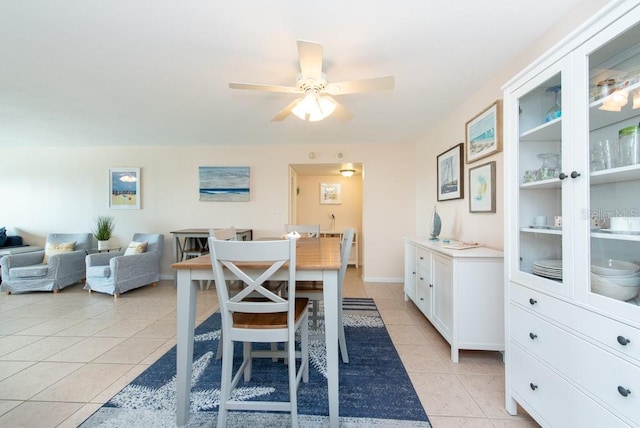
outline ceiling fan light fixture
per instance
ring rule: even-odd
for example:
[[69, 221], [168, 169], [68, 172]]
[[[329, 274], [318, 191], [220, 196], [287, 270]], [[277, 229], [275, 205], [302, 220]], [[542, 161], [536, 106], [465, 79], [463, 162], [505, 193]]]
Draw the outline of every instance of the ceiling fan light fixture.
[[306, 120], [312, 122], [319, 121], [331, 115], [334, 111], [336, 107], [335, 103], [330, 99], [326, 97], [322, 97], [315, 91], [308, 91], [304, 98], [291, 110], [292, 113], [302, 120]]

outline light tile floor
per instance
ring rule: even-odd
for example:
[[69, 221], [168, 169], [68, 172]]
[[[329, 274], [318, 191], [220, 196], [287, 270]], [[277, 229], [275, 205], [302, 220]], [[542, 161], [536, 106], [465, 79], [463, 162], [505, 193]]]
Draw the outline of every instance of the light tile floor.
[[[173, 281], [161, 281], [157, 287], [150, 286], [131, 291], [116, 299], [108, 295], [83, 291], [81, 283], [71, 286], [58, 293], [0, 294], [0, 427], [76, 427], [176, 343], [176, 295]], [[458, 365], [450, 362], [450, 347], [411, 302], [405, 302], [401, 284], [362, 283], [360, 270], [350, 267], [345, 282], [344, 297], [371, 297], [375, 300], [393, 341], [427, 413], [435, 428], [460, 427], [479, 428], [538, 427], [523, 411], [518, 417], [509, 416], [504, 409], [504, 369], [501, 353], [462, 351]], [[199, 292], [197, 304], [197, 321], [203, 321], [218, 308], [214, 287]]]

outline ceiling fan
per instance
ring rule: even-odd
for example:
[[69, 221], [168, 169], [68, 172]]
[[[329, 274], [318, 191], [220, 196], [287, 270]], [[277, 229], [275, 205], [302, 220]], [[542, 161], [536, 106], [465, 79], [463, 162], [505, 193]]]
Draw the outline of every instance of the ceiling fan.
[[394, 77], [390, 76], [330, 83], [322, 71], [323, 49], [321, 44], [309, 41], [297, 40], [300, 69], [296, 82], [296, 86], [286, 86], [230, 82], [229, 87], [233, 89], [244, 89], [288, 93], [303, 94], [303, 96], [293, 101], [271, 119], [273, 121], [282, 121], [291, 113], [304, 120], [313, 121], [321, 120], [333, 114], [338, 120], [345, 121], [350, 119], [354, 116], [332, 97], [334, 96], [384, 90], [392, 90], [394, 86]]

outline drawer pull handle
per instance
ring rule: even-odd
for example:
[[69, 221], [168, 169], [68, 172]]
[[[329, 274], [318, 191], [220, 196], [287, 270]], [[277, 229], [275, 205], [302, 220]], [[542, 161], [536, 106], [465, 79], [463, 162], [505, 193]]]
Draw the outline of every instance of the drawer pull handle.
[[532, 383], [529, 384], [531, 385], [529, 385], [532, 390], [534, 391], [539, 387], [536, 384]]
[[422, 256], [420, 256], [420, 260], [424, 260], [424, 257]]
[[423, 277], [418, 278], [422, 281], [423, 279], [424, 281], [424, 277]]
[[630, 393], [631, 395], [631, 391], [622, 386], [618, 386], [618, 391], [623, 397], [627, 397]]
[[531, 305], [535, 305], [537, 302], [538, 301], [532, 298], [531, 299], [530, 297], [529, 302]]
[[537, 338], [538, 336], [535, 334], [531, 332], [529, 333], [529, 337], [533, 340]]
[[632, 342], [630, 340], [622, 336], [618, 336], [617, 339], [618, 343], [624, 346]]

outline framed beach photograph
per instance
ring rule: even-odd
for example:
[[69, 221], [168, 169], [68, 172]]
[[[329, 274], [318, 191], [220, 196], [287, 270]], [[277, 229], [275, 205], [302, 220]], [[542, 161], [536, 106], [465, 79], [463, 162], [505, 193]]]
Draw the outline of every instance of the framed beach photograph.
[[337, 183], [336, 184], [320, 183], [320, 204], [341, 204], [341, 184]]
[[227, 202], [249, 202], [250, 190], [249, 182], [250, 176], [250, 167], [223, 167], [201, 166], [199, 169], [199, 201]]
[[140, 191], [140, 168], [109, 168], [109, 209], [140, 209], [141, 194]]
[[496, 213], [496, 162], [492, 161], [476, 167], [469, 169], [469, 211], [472, 213]]
[[466, 123], [466, 163], [471, 163], [502, 150], [502, 105], [501, 100], [497, 100], [472, 119]]
[[461, 143], [437, 156], [437, 201], [443, 201], [457, 199], [462, 199], [464, 195], [463, 177], [462, 173], [463, 169], [463, 143]]

